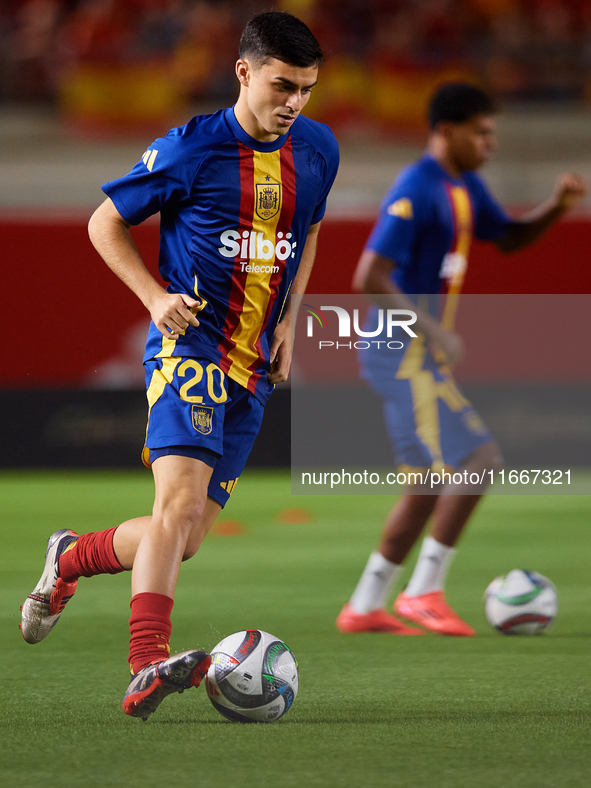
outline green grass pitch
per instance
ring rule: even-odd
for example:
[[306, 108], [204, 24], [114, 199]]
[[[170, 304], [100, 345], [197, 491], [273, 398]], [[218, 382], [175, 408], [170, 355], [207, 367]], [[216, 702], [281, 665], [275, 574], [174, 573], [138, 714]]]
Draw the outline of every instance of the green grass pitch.
[[[300, 693], [287, 716], [275, 724], [243, 726], [227, 722], [212, 708], [203, 689], [169, 697], [147, 723], [124, 716], [119, 705], [127, 683], [129, 574], [80, 580], [78, 592], [49, 639], [34, 647], [23, 642], [18, 629], [20, 605], [40, 575], [47, 536], [64, 525], [82, 531], [99, 530], [151, 509], [152, 483], [149, 473], [38, 473], [0, 475], [2, 529], [1, 572], [1, 646], [0, 776], [5, 786], [56, 788], [127, 786], [329, 786], [395, 786], [401, 788], [496, 788], [503, 786], [567, 788], [590, 785], [591, 586], [589, 582], [591, 505], [589, 497], [496, 496], [485, 499], [462, 543], [447, 583], [450, 603], [479, 631], [475, 639], [399, 638], [389, 635], [340, 635], [333, 621], [350, 593], [376, 540], [390, 502], [386, 497], [290, 497], [288, 475], [283, 472], [245, 472], [223, 517], [244, 524], [244, 535], [208, 538], [199, 555], [183, 566], [173, 613], [172, 651], [213, 646], [224, 636], [244, 628], [262, 628], [287, 641], [300, 663]], [[506, 638], [491, 632], [483, 617], [482, 593], [490, 579], [515, 567], [532, 568], [549, 576], [558, 586], [561, 608], [554, 628], [539, 638]], [[289, 507], [307, 508], [312, 515], [308, 524], [279, 524], [277, 514]]]

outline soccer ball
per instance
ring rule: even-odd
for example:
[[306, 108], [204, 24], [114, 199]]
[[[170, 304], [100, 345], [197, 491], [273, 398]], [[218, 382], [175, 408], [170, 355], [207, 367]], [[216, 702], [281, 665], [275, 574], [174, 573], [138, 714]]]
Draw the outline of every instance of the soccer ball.
[[269, 633], [255, 629], [238, 632], [225, 638], [215, 646], [211, 654], [212, 660], [206, 679], [206, 690], [212, 704], [221, 714], [230, 720], [243, 723], [262, 722], [267, 723], [276, 721], [290, 709], [298, 690], [298, 665], [295, 657], [286, 644]]
[[526, 570], [514, 569], [505, 576], [497, 577], [490, 583], [485, 592], [485, 612], [488, 622], [502, 634], [517, 634], [532, 635], [541, 633], [552, 621], [558, 611], [558, 601], [555, 587], [549, 579], [538, 573]]

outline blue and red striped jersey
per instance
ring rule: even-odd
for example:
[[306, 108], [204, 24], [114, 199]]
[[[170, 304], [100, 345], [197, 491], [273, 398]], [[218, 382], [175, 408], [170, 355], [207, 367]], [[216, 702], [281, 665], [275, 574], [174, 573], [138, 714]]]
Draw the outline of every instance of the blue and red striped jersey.
[[[454, 179], [430, 154], [425, 154], [420, 160], [402, 171], [383, 200], [379, 217], [367, 243], [367, 248], [393, 261], [395, 265], [392, 277], [396, 285], [406, 294], [459, 294], [463, 285], [472, 237], [482, 240], [495, 240], [505, 235], [512, 221], [489, 192], [483, 180], [475, 172], [465, 171], [460, 179]], [[449, 319], [443, 321], [451, 328]]]
[[287, 134], [270, 143], [257, 142], [241, 128], [231, 107], [210, 115], [198, 116], [154, 142], [129, 174], [102, 187], [125, 220], [134, 226], [159, 211], [161, 219], [159, 269], [169, 292], [188, 294], [202, 301], [198, 328], [190, 326], [178, 340], [164, 338], [152, 322], [146, 343], [145, 360], [173, 356], [207, 358], [220, 366], [225, 373], [265, 403], [273, 388], [265, 376], [269, 369], [269, 347], [297, 271], [310, 226], [323, 219], [327, 197], [337, 172], [339, 156], [336, 140], [328, 127], [299, 115]]

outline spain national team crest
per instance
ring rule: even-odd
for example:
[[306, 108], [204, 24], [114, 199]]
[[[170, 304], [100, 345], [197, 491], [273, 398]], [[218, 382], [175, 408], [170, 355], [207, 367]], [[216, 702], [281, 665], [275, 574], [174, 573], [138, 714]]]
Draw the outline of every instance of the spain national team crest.
[[213, 408], [199, 405], [193, 405], [192, 410], [192, 419], [193, 427], [200, 433], [204, 435], [210, 434], [212, 431], [213, 415]]
[[260, 183], [256, 185], [256, 214], [262, 219], [266, 221], [277, 215], [281, 207], [281, 185], [277, 183]]

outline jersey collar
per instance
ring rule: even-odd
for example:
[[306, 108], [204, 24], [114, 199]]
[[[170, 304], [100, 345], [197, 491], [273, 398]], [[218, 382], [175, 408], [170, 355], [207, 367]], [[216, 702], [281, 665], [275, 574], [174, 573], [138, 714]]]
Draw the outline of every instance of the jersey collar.
[[225, 117], [232, 131], [239, 141], [248, 147], [259, 152], [273, 152], [283, 147], [290, 135], [291, 131], [286, 134], [281, 136], [276, 140], [272, 142], [262, 142], [255, 139], [248, 134], [241, 126], [237, 120], [234, 113], [234, 107], [230, 107], [225, 110]]
[[442, 175], [449, 181], [454, 184], [459, 185], [464, 185], [464, 173], [458, 178], [454, 178], [430, 153], [425, 153], [423, 156], [424, 159], [431, 163], [432, 166], [436, 168], [438, 172]]

